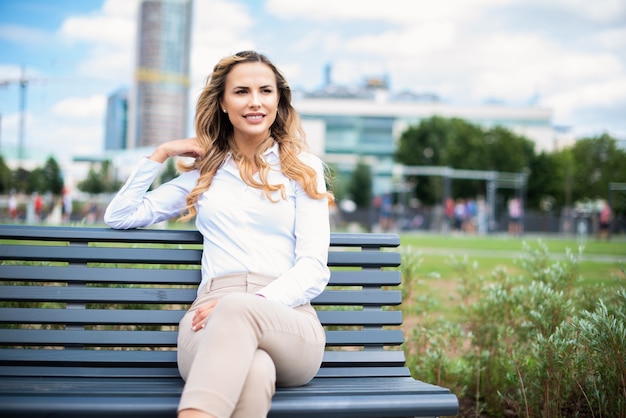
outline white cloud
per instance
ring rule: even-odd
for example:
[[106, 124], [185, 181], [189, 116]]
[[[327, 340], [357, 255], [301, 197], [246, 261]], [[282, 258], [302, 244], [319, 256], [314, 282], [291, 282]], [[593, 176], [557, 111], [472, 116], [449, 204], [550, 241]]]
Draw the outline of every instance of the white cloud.
[[383, 56], [395, 55], [400, 56], [406, 55], [409, 50], [412, 57], [419, 56], [427, 53], [452, 46], [455, 38], [455, 26], [450, 22], [427, 22], [400, 30], [395, 30], [386, 32], [379, 34], [372, 34], [354, 38], [347, 41], [345, 48], [350, 51], [365, 54], [375, 54]]
[[[35, 114], [28, 112], [25, 115], [24, 146], [27, 154], [42, 159], [53, 156], [60, 162], [69, 162], [74, 155], [100, 155], [103, 148], [103, 123], [91, 117], [87, 118], [51, 118], [43, 114]], [[3, 116], [3, 144], [12, 147], [18, 147], [20, 115], [16, 113]]]
[[0, 26], [0, 39], [10, 42], [16, 43], [36, 45], [50, 41], [51, 34], [46, 31], [35, 28], [12, 24], [4, 24]]
[[94, 95], [87, 98], [78, 98], [76, 97], [64, 99], [54, 105], [51, 110], [53, 115], [65, 118], [72, 118], [81, 119], [88, 118], [98, 120], [98, 122], [102, 123], [106, 109], [107, 98], [103, 95]]
[[81, 75], [94, 78], [111, 79], [119, 78], [121, 84], [128, 84], [133, 71], [137, 22], [138, 0], [107, 0], [100, 11], [87, 16], [71, 16], [66, 19], [59, 30], [59, 36], [71, 44], [80, 43], [90, 44], [90, 52], [78, 66]]
[[494, 6], [510, 3], [511, 0], [449, 0], [445, 2], [436, 2], [429, 0], [397, 0], [375, 1], [353, 0], [327, 0], [305, 1], [281, 0], [268, 0], [266, 4], [268, 11], [282, 18], [299, 18], [316, 21], [343, 20], [352, 22], [361, 20], [382, 21], [411, 25], [421, 21], [430, 20], [467, 19], [481, 13], [484, 9]]
[[192, 80], [203, 80], [211, 71], [219, 59], [226, 55], [235, 53], [243, 49], [254, 48], [254, 42], [244, 39], [244, 34], [254, 23], [246, 8], [239, 4], [223, 0], [196, 0], [194, 4], [191, 61]]
[[626, 102], [626, 76], [620, 76], [612, 79], [604, 80], [600, 80], [580, 85], [573, 86], [569, 89], [560, 91], [548, 96], [544, 100], [545, 104], [553, 107], [563, 114], [567, 115], [577, 109], [588, 109], [596, 107], [606, 107], [620, 103]]
[[613, 28], [601, 31], [593, 37], [598, 41], [599, 45], [607, 49], [612, 50], [623, 52], [626, 51], [626, 23], [623, 27], [617, 28]]
[[17, 65], [5, 64], [0, 64], [0, 79], [5, 80], [12, 80], [10, 81], [18, 80], [21, 76], [22, 71], [21, 67]]
[[253, 26], [254, 22], [247, 9], [242, 5], [224, 0], [196, 0], [194, 3], [190, 59], [191, 84], [190, 91], [190, 110], [193, 112], [197, 97], [206, 79], [219, 59], [227, 55], [236, 53], [241, 50], [252, 49], [256, 47], [253, 41], [245, 39], [244, 34]]
[[[544, 0], [539, 0], [535, 2], [545, 7], [547, 5], [561, 9], [565, 12], [572, 13], [585, 18], [598, 22], [617, 22], [626, 15], [626, 3], [622, 0], [596, 0], [592, 1], [586, 0], [553, 0], [547, 4]], [[519, 1], [527, 4], [527, 0], [517, 0]]]

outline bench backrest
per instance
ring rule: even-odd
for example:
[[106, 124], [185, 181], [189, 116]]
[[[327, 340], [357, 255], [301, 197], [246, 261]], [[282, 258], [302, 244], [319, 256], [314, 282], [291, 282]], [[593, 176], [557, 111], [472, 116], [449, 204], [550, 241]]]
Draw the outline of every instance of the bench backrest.
[[[57, 375], [95, 374], [117, 376], [177, 376], [175, 348], [178, 322], [195, 296], [200, 277], [201, 235], [193, 230], [159, 230], [155, 229], [120, 231], [102, 228], [0, 225], [0, 375], [48, 374]], [[370, 376], [409, 375], [402, 350], [403, 334], [399, 327], [402, 322], [402, 313], [393, 307], [401, 303], [401, 292], [396, 287], [401, 283], [399, 252], [391, 250], [399, 245], [399, 236], [392, 234], [354, 234], [332, 233], [328, 264], [332, 272], [330, 284], [313, 302], [327, 331], [327, 350], [319, 376]]]

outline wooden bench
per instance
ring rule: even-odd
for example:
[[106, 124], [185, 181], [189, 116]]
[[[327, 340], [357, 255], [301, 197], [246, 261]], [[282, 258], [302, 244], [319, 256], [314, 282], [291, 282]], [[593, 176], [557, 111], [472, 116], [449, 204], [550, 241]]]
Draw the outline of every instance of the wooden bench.
[[[176, 366], [177, 323], [194, 297], [200, 277], [201, 235], [195, 231], [154, 229], [119, 231], [102, 228], [0, 225], [0, 417], [174, 417], [183, 385]], [[400, 273], [396, 268], [400, 263], [399, 236], [391, 234], [353, 234], [333, 233], [329, 256], [332, 277], [329, 287], [313, 302], [327, 331], [327, 348], [321, 370], [310, 384], [295, 388], [278, 388], [269, 417], [428, 417], [457, 415], [458, 399], [447, 389], [413, 379], [405, 366], [401, 312], [396, 307], [401, 304]]]

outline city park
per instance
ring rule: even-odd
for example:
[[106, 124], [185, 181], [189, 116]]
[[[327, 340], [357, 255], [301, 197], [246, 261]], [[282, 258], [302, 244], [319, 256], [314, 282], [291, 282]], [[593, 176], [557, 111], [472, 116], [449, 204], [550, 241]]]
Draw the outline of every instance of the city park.
[[[375, 232], [397, 232], [401, 238], [405, 351], [414, 377], [450, 388], [460, 399], [459, 417], [532, 417], [537, 416], [626, 417], [626, 289], [626, 242], [623, 219], [626, 212], [626, 151], [617, 148], [615, 140], [608, 135], [578, 140], [572, 147], [552, 153], [535, 154], [531, 142], [499, 127], [484, 131], [463, 121], [435, 117], [407, 130], [399, 140], [395, 158], [402, 168], [396, 171], [397, 182], [386, 201], [371, 194], [371, 168], [361, 162], [349, 177], [333, 177], [339, 215], [332, 228], [337, 231], [359, 228]], [[64, 185], [61, 167], [51, 157], [43, 167], [28, 171], [22, 168], [12, 170], [0, 159], [1, 222], [36, 223], [103, 226], [100, 215], [104, 204], [121, 185], [107, 162], [94, 164], [72, 194], [71, 206], [63, 208]], [[483, 235], [478, 227], [459, 226], [445, 216], [445, 202], [471, 199], [484, 197], [488, 223]], [[507, 203], [516, 198], [524, 202], [520, 229], [510, 230]], [[607, 234], [601, 235], [601, 204], [612, 209]], [[167, 166], [158, 181], [163, 182], [176, 175], [174, 167]], [[13, 215], [8, 201], [13, 194], [22, 196]], [[42, 208], [36, 210], [30, 196], [44, 196]], [[568, 228], [564, 222], [566, 209], [572, 214]], [[171, 221], [168, 228], [192, 228]], [[384, 216], [393, 221], [385, 224]]]

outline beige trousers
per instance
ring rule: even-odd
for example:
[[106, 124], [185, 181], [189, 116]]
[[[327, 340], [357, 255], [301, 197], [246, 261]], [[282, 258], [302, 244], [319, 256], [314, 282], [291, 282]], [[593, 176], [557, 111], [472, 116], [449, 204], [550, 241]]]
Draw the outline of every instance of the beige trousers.
[[[185, 384], [178, 411], [185, 409], [197, 409], [213, 415], [218, 418], [244, 418], [266, 417], [271, 405], [271, 399], [275, 391], [275, 386], [297, 386], [305, 384], [313, 378], [321, 364], [325, 343], [325, 334], [315, 311], [310, 304], [290, 308], [254, 294], [275, 278], [249, 273], [219, 277], [212, 280], [208, 289], [203, 288], [194, 302], [179, 324], [178, 349], [178, 367]], [[214, 299], [219, 300], [203, 329], [192, 331], [191, 324], [194, 312], [198, 307]]]

